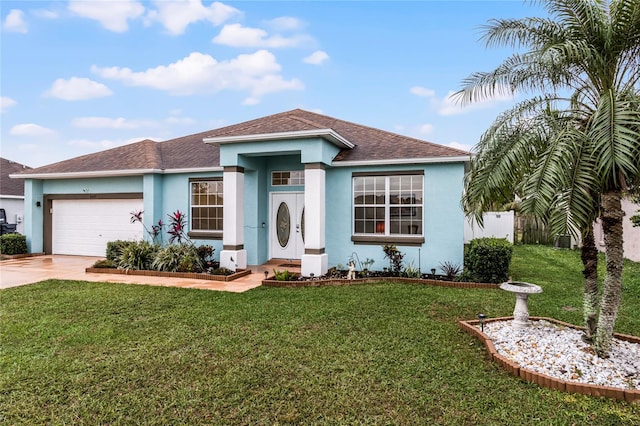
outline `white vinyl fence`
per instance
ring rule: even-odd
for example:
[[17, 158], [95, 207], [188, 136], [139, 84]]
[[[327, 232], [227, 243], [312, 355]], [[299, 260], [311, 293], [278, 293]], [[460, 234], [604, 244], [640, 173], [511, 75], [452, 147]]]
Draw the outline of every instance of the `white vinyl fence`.
[[514, 211], [507, 211], [505, 212], [486, 212], [483, 216], [483, 227], [476, 223], [475, 219], [470, 218], [466, 218], [464, 228], [464, 244], [469, 243], [472, 239], [488, 237], [505, 238], [512, 243], [514, 242]]

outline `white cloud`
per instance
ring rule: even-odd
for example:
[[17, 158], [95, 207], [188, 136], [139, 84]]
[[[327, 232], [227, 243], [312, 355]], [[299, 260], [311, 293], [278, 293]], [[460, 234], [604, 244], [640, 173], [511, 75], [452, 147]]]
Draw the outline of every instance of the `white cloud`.
[[117, 118], [101, 117], [80, 117], [72, 120], [72, 126], [80, 128], [99, 128], [122, 129], [136, 129], [144, 127], [152, 127], [158, 124], [152, 121], [133, 120], [129, 120], [122, 117]]
[[437, 110], [438, 114], [446, 116], [460, 114], [473, 111], [495, 107], [497, 103], [512, 101], [514, 97], [505, 93], [501, 93], [498, 90], [498, 94], [491, 99], [484, 100], [463, 106], [457, 103], [451, 96], [456, 92], [450, 91], [444, 99], [440, 100], [434, 99], [432, 100], [433, 104]]
[[[19, 150], [23, 152], [27, 152], [31, 153], [35, 152], [39, 149], [39, 145], [34, 143], [29, 143], [27, 144], [21, 144], [18, 146]], [[29, 163], [32, 164], [34, 163]]]
[[325, 52], [320, 50], [314, 52], [309, 56], [304, 58], [303, 61], [304, 62], [309, 64], [318, 65], [325, 61], [329, 59], [329, 55]]
[[132, 138], [130, 139], [106, 139], [100, 140], [78, 139], [70, 140], [67, 144], [71, 146], [84, 148], [88, 148], [93, 151], [108, 149], [129, 144], [141, 141], [147, 138]]
[[56, 19], [60, 16], [58, 12], [52, 10], [42, 9], [36, 9], [31, 12], [36, 16], [36, 17], [44, 19]]
[[126, 32], [128, 29], [128, 20], [135, 19], [143, 15], [145, 9], [142, 4], [134, 0], [120, 0], [116, 1], [106, 0], [71, 0], [68, 5], [68, 9], [72, 12], [80, 16], [98, 21], [104, 28], [114, 32]]
[[43, 94], [44, 96], [57, 98], [69, 101], [84, 100], [109, 96], [113, 93], [108, 87], [101, 83], [96, 82], [87, 78], [73, 77], [67, 80], [63, 79], [57, 79], [49, 90]]
[[470, 152], [473, 147], [472, 146], [472, 145], [460, 143], [455, 141], [453, 141], [446, 145], [446, 146], [457, 149]]
[[189, 117], [183, 117], [181, 109], [174, 109], [169, 112], [169, 117], [165, 119], [165, 122], [169, 124], [184, 125], [188, 125], [195, 124], [197, 121]]
[[414, 95], [422, 97], [431, 97], [435, 96], [435, 91], [421, 86], [415, 86], [410, 89], [410, 93], [414, 94]]
[[224, 26], [218, 35], [212, 39], [213, 43], [234, 47], [248, 47], [257, 48], [261, 47], [276, 48], [297, 47], [311, 40], [309, 36], [301, 34], [285, 37], [277, 34], [270, 36], [265, 30], [257, 28], [244, 27], [240, 24], [230, 24]]
[[16, 105], [16, 101], [8, 97], [0, 97], [0, 112], [3, 113], [7, 111], [10, 108]]
[[429, 134], [433, 131], [434, 127], [432, 124], [424, 124], [420, 126], [419, 125], [418, 131], [421, 135], [425, 135]]
[[20, 136], [25, 136], [29, 137], [34, 136], [48, 136], [52, 135], [56, 133], [55, 131], [45, 127], [36, 124], [30, 123], [23, 124], [19, 124], [12, 127], [9, 132], [11, 135]]
[[12, 9], [6, 17], [2, 25], [4, 30], [8, 32], [27, 33], [28, 29], [26, 22], [24, 20], [24, 14], [22, 10], [16, 9]]
[[218, 61], [210, 55], [195, 52], [180, 60], [166, 66], [162, 65], [139, 72], [126, 68], [117, 67], [103, 68], [92, 66], [92, 71], [103, 78], [119, 80], [128, 85], [147, 87], [168, 92], [173, 95], [188, 95], [202, 93], [214, 93], [224, 90], [248, 91], [251, 98], [259, 98], [264, 94], [286, 90], [300, 90], [304, 88], [303, 83], [296, 79], [285, 80], [280, 73], [281, 68], [273, 54], [265, 50], [260, 50], [251, 54], [243, 54], [231, 60]]
[[242, 101], [242, 105], [249, 106], [256, 105], [260, 103], [260, 99], [256, 97], [248, 97]]
[[158, 10], [149, 11], [147, 18], [152, 21], [158, 21], [166, 28], [169, 33], [176, 35], [182, 34], [191, 23], [206, 20], [217, 26], [234, 17], [243, 14], [239, 10], [232, 7], [216, 1], [207, 7], [203, 5], [201, 0], [179, 0], [177, 1], [155, 1], [154, 3]]
[[301, 29], [304, 25], [299, 19], [292, 17], [283, 16], [267, 21], [267, 25], [273, 29], [277, 31], [288, 31]]
[[189, 117], [171, 116], [167, 118], [166, 117], [165, 121], [167, 124], [176, 125], [191, 125], [196, 123], [196, 120], [193, 119]]

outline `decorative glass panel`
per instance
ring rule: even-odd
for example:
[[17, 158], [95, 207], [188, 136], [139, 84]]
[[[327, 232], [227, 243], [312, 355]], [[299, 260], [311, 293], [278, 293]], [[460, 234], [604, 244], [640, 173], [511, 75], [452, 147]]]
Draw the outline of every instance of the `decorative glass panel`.
[[277, 235], [278, 241], [281, 247], [286, 247], [289, 241], [291, 228], [291, 221], [289, 209], [286, 203], [282, 202], [279, 206], [277, 212], [276, 219]]
[[303, 207], [301, 218], [301, 233], [303, 244], [305, 240], [305, 210]]
[[304, 170], [295, 170], [293, 171], [272, 171], [272, 186], [304, 186]]

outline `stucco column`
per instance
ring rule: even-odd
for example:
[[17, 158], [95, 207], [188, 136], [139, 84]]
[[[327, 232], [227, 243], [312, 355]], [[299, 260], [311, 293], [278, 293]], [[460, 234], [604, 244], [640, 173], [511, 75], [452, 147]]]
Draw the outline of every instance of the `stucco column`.
[[247, 265], [247, 254], [244, 246], [244, 168], [236, 166], [225, 166], [223, 174], [223, 249], [220, 255], [220, 266], [234, 271], [237, 269], [244, 269]]
[[[158, 174], [145, 174], [143, 178], [143, 222], [148, 229], [151, 229], [153, 225], [157, 224], [159, 219], [165, 221], [166, 216], [163, 217], [164, 212], [162, 210], [163, 203], [162, 184], [162, 175]], [[142, 237], [147, 240], [151, 241], [153, 237], [145, 232]], [[157, 241], [162, 243], [165, 235], [158, 235]]]
[[29, 253], [39, 253], [44, 252], [44, 210], [45, 208], [43, 196], [43, 181], [34, 179], [26, 179], [24, 192], [25, 196], [24, 203], [24, 233], [26, 237]]
[[302, 275], [307, 277], [311, 275], [318, 276], [326, 274], [328, 270], [328, 256], [325, 252], [325, 237], [326, 217], [325, 192], [326, 188], [325, 171], [324, 163], [310, 163], [305, 165], [305, 192], [304, 196], [305, 214], [305, 251], [301, 261], [301, 271]]

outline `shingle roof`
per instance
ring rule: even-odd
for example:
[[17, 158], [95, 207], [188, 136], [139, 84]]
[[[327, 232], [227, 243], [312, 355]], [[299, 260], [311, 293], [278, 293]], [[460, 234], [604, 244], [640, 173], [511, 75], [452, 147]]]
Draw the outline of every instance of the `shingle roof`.
[[331, 129], [355, 145], [354, 149], [343, 149], [333, 161], [391, 160], [396, 159], [453, 157], [468, 156], [468, 152], [397, 134], [299, 109], [293, 110], [162, 142], [147, 140], [71, 159], [31, 170], [28, 174], [46, 174], [128, 170], [161, 169], [165, 170], [214, 167], [219, 165], [219, 147], [204, 143], [203, 138], [252, 135], [326, 129]]
[[22, 164], [14, 162], [4, 158], [0, 158], [0, 195], [23, 196], [24, 194], [24, 181], [20, 179], [11, 179], [9, 175], [31, 169], [31, 168]]
[[344, 149], [333, 161], [359, 161], [415, 158], [456, 157], [469, 155], [468, 152], [405, 136], [311, 112], [299, 109], [289, 111], [213, 130], [209, 133], [209, 137], [237, 136], [255, 134], [262, 134], [320, 129], [332, 129], [355, 145], [353, 149]]

